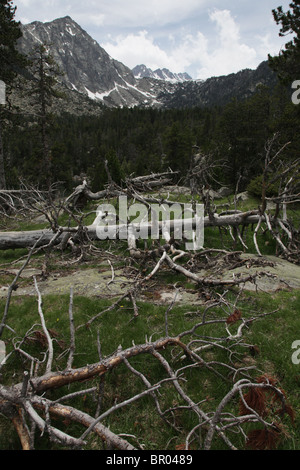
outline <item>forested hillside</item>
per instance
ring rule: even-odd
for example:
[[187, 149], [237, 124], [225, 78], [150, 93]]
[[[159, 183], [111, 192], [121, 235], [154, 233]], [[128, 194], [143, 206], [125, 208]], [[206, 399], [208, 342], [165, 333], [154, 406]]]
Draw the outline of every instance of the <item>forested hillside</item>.
[[[170, 106], [162, 106], [162, 100], [151, 107], [143, 90], [141, 106], [131, 107], [112, 100], [107, 107], [83, 94], [58, 81], [62, 73], [47, 44], [37, 43], [32, 25], [33, 50], [24, 58], [15, 46], [21, 34], [12, 1], [0, 1], [0, 81], [6, 84], [6, 104], [0, 107], [0, 450], [99, 450], [107, 465], [120, 458], [110, 451], [125, 451], [145, 463], [148, 452], [167, 452], [168, 464], [196, 463], [197, 450], [294, 450], [300, 447], [299, 369], [300, 255], [300, 110], [292, 83], [300, 77], [300, 2], [293, 2], [287, 16], [279, 7], [273, 17], [283, 25], [283, 33], [296, 27], [296, 42], [288, 44], [287, 53], [268, 60], [279, 77], [271, 83], [259, 80], [246, 70], [229, 79], [217, 78], [204, 84], [205, 93], [216, 92], [209, 105], [198, 99], [199, 86], [189, 82], [181, 87], [167, 87]], [[112, 75], [107, 83], [115, 98], [128, 95], [121, 76], [117, 87]], [[76, 31], [69, 26], [70, 17], [60, 23], [68, 26], [69, 42], [80, 49]], [[64, 59], [71, 54], [63, 35], [59, 49]], [[221, 88], [210, 85], [227, 82], [226, 101], [220, 95]], [[94, 89], [94, 94], [106, 95], [107, 89]], [[103, 53], [109, 76], [110, 58]], [[123, 64], [114, 64], [115, 75]], [[85, 49], [78, 55], [86, 59]], [[84, 70], [91, 72], [88, 62]]]
[[[99, 109], [98, 115], [86, 115], [77, 116], [63, 112], [63, 100], [61, 100], [62, 113], [52, 117], [49, 134], [52, 174], [53, 181], [61, 181], [66, 190], [70, 190], [74, 184], [73, 177], [83, 173], [88, 176], [94, 190], [101, 189], [106, 181], [104, 169], [104, 160], [108, 158], [113, 176], [119, 182], [128, 174], [142, 175], [167, 169], [180, 170], [182, 182], [190, 166], [191, 158], [197, 145], [202, 153], [212, 155], [215, 160], [226, 161], [226, 170], [219, 175], [221, 184], [234, 187], [241, 174], [241, 189], [245, 189], [252, 179], [261, 174], [265, 151], [265, 143], [275, 133], [280, 133], [280, 144], [291, 142], [285, 153], [286, 160], [294, 158], [299, 147], [300, 125], [300, 109], [291, 102], [292, 91], [288, 88], [278, 84], [276, 88], [271, 90], [263, 86], [259, 88], [255, 95], [245, 100], [232, 99], [227, 105], [210, 107], [193, 107], [182, 109], [149, 109], [131, 108]], [[30, 116], [10, 116], [10, 125], [6, 126], [4, 136], [4, 145], [6, 160], [6, 175], [8, 187], [17, 187], [20, 179], [43, 186], [43, 160], [41, 155], [39, 127]]]

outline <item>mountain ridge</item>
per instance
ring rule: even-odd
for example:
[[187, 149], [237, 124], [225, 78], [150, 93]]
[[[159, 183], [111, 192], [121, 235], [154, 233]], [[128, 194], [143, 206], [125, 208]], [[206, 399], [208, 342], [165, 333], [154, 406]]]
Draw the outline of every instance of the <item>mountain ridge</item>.
[[71, 17], [68, 16], [44, 23], [37, 21], [21, 26], [23, 35], [18, 44], [19, 50], [29, 56], [36, 45], [46, 43], [54, 59], [64, 74], [61, 82], [67, 87], [85, 95], [108, 106], [133, 106], [145, 104], [151, 104], [156, 101], [157, 91], [152, 82], [142, 81], [137, 81], [130, 69], [120, 62], [114, 59], [84, 30]]
[[174, 93], [170, 96], [161, 94], [159, 98], [162, 105], [171, 108], [183, 108], [199, 106], [225, 105], [234, 98], [240, 100], [249, 98], [261, 87], [273, 88], [277, 82], [277, 75], [270, 69], [267, 61], [263, 61], [256, 69], [244, 69], [238, 72], [227, 75], [212, 77], [205, 80], [200, 80], [190, 81], [178, 84]]
[[[46, 23], [37, 21], [21, 26], [23, 35], [18, 44], [19, 50], [29, 56], [36, 45], [46, 43], [54, 59], [64, 73], [62, 80], [62, 85], [82, 96], [107, 107], [152, 107], [165, 108], [203, 106], [208, 106], [216, 104], [223, 104], [235, 96], [241, 99], [248, 97], [256, 91], [258, 85], [273, 86], [275, 79], [275, 75], [268, 66], [267, 61], [260, 64], [256, 70], [245, 69], [237, 73], [219, 77], [212, 77], [206, 80], [193, 80], [186, 74], [174, 74], [166, 69], [158, 69], [154, 72], [144, 65], [136, 67], [132, 70], [121, 62], [113, 58], [79, 25], [69, 15]], [[148, 74], [153, 76], [141, 76], [142, 72]]]
[[140, 64], [133, 68], [132, 71], [136, 79], [145, 78], [151, 78], [168, 81], [172, 83], [178, 83], [192, 80], [192, 77], [185, 72], [181, 73], [172, 73], [169, 69], [165, 68], [159, 68], [153, 71], [152, 69], [148, 67], [144, 64]]

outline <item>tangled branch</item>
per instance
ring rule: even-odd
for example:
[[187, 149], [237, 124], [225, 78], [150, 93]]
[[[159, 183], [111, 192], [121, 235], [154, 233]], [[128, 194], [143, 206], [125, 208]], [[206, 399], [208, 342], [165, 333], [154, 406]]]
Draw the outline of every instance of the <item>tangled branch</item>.
[[[189, 329], [169, 337], [167, 316], [171, 308], [167, 309], [165, 325], [167, 335], [154, 341], [146, 338], [145, 342], [123, 350], [121, 346], [114, 352], [105, 357], [100, 354], [98, 362], [77, 367], [72, 367], [75, 351], [75, 330], [72, 308], [73, 304], [73, 295], [71, 290], [69, 314], [70, 334], [70, 344], [65, 368], [53, 370], [54, 359], [53, 338], [45, 320], [38, 284], [35, 279], [35, 285], [38, 297], [38, 311], [45, 339], [43, 343], [45, 348], [43, 362], [26, 351], [26, 343], [33, 333], [32, 328], [21, 341], [13, 341], [13, 350], [8, 356], [4, 366], [9, 368], [9, 360], [14, 353], [24, 358], [24, 364], [29, 363], [30, 367], [24, 370], [23, 381], [12, 385], [0, 385], [0, 409], [2, 414], [11, 420], [19, 436], [23, 449], [34, 449], [37, 434], [29, 429], [38, 429], [50, 439], [48, 441], [72, 448], [83, 449], [88, 446], [88, 438], [92, 432], [110, 449], [131, 450], [140, 448], [111, 430], [105, 423], [106, 419], [147, 396], [153, 400], [154, 407], [161, 420], [179, 434], [186, 433], [185, 448], [211, 449], [215, 438], [221, 439], [230, 449], [238, 449], [231, 436], [236, 432], [244, 436], [245, 445], [251, 445], [253, 439], [242, 430], [249, 423], [258, 423], [260, 431], [276, 432], [276, 445], [280, 436], [280, 421], [285, 413], [293, 419], [293, 412], [287, 401], [286, 396], [274, 380], [264, 376], [256, 381], [251, 377], [254, 366], [236, 365], [240, 347], [249, 349], [250, 345], [243, 342], [242, 329], [262, 317], [255, 316], [248, 319], [231, 312], [232, 306], [220, 296], [220, 303], [229, 310], [227, 317], [221, 318], [214, 315], [208, 317], [208, 311], [204, 313], [202, 320]], [[100, 411], [99, 406], [94, 417], [74, 405], [65, 404], [79, 397], [91, 395], [98, 403], [104, 390], [100, 386], [102, 379], [124, 364], [129, 373], [136, 377], [140, 384], [138, 392]], [[219, 404], [210, 409], [210, 398], [195, 400], [190, 393], [188, 377], [190, 370], [199, 375], [199, 384], [205, 370], [227, 383], [229, 390]], [[134, 366], [134, 359], [150, 355], [165, 371], [157, 382], [152, 383], [142, 368]], [[85, 429], [79, 438], [68, 433], [69, 424], [63, 430], [54, 423], [58, 417], [65, 423], [78, 423]], [[185, 412], [193, 413], [196, 423], [189, 429], [183, 429], [174, 417]], [[200, 331], [208, 326], [223, 325], [225, 334], [210, 339]], [[207, 359], [206, 354], [208, 347], [213, 351], [223, 350], [229, 358], [225, 363], [217, 359]], [[166, 392], [172, 387], [181, 399], [177, 405], [166, 406]], [[276, 424], [269, 418], [267, 401], [271, 399], [280, 406], [275, 413], [277, 418]], [[64, 390], [88, 381], [99, 382], [97, 385], [65, 394]], [[257, 393], [271, 394], [271, 398], [264, 396], [264, 400], [254, 400], [245, 391]], [[240, 397], [240, 406], [237, 410], [234, 404], [236, 397]], [[61, 391], [56, 399], [51, 398], [54, 392]], [[263, 441], [262, 447], [271, 445], [269, 441]], [[44, 373], [37, 373], [44, 363]], [[139, 443], [141, 437], [135, 435], [134, 440]], [[237, 327], [236, 334], [228, 329]], [[124, 429], [123, 436], [129, 430]], [[225, 411], [229, 406], [231, 411]]]

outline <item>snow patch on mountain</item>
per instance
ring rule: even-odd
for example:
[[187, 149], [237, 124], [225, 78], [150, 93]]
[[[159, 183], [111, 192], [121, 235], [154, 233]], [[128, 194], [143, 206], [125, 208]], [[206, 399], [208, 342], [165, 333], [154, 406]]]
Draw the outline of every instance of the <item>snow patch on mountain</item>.
[[174, 73], [169, 70], [165, 68], [161, 69], [157, 69], [154, 71], [143, 64], [136, 66], [132, 71], [136, 79], [147, 78], [151, 78], [153, 79], [166, 81], [172, 83], [182, 83], [193, 79], [186, 73]]

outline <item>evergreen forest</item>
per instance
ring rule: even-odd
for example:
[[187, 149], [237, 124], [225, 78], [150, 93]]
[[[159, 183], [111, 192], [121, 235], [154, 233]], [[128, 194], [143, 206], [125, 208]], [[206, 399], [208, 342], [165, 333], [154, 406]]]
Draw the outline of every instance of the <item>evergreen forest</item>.
[[[50, 146], [51, 171], [53, 182], [60, 182], [63, 188], [68, 191], [74, 186], [74, 176], [86, 175], [94, 191], [102, 189], [107, 180], [104, 168], [104, 161], [108, 160], [113, 179], [120, 184], [124, 178], [132, 174], [140, 176], [169, 169], [180, 172], [181, 184], [184, 184], [187, 173], [190, 168], [192, 155], [196, 152], [210, 155], [215, 161], [226, 161], [225, 169], [219, 176], [219, 184], [234, 188], [240, 178], [240, 190], [246, 190], [250, 183], [261, 175], [265, 157], [265, 146], [268, 139], [278, 132], [281, 145], [289, 143], [285, 153], [286, 160], [294, 159], [299, 147], [300, 131], [300, 108], [291, 102], [292, 90], [279, 83], [275, 88], [269, 89], [264, 86], [259, 86], [255, 94], [248, 99], [240, 100], [234, 99], [224, 106], [202, 107], [183, 109], [99, 108], [99, 114], [78, 116], [64, 112], [52, 117], [48, 130]], [[6, 160], [6, 179], [9, 188], [17, 188], [22, 179], [34, 185], [43, 186], [44, 162], [42, 158], [39, 125], [32, 122], [32, 118], [18, 114], [13, 116], [5, 129], [3, 137]]]

